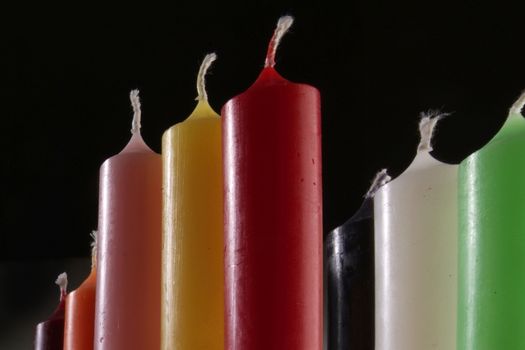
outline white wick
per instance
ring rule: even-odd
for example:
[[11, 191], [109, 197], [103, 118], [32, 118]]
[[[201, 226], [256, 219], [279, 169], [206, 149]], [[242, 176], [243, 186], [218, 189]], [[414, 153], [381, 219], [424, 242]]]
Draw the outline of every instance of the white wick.
[[523, 91], [519, 98], [514, 103], [510, 109], [509, 114], [514, 114], [521, 115], [521, 111], [523, 108], [525, 104], [525, 91]]
[[275, 59], [276, 51], [284, 34], [287, 32], [293, 23], [294, 19], [292, 16], [284, 16], [279, 19], [277, 25], [269, 44], [265, 63], [265, 67], [275, 67]]
[[130, 99], [134, 114], [133, 117], [132, 123], [132, 127], [131, 131], [133, 133], [131, 134], [140, 133], [141, 123], [141, 107], [139, 95], [139, 91], [140, 90], [136, 89], [130, 92]]
[[442, 113], [438, 111], [429, 111], [427, 112], [422, 112], [420, 115], [421, 119], [419, 124], [420, 138], [421, 136], [420, 142], [418, 146], [418, 151], [424, 151], [429, 152], [433, 150], [432, 143], [432, 139], [435, 128], [439, 120], [450, 114], [447, 113]]
[[391, 178], [387, 173], [387, 169], [381, 169], [376, 175], [369, 190], [368, 191], [365, 196], [365, 198], [373, 198], [378, 190], [387, 183], [391, 180]]
[[92, 239], [91, 246], [91, 252], [92, 266], [90, 267], [94, 268], [96, 266], [97, 256], [97, 230], [93, 230], [90, 235]]
[[59, 275], [58, 276], [55, 282], [55, 284], [57, 284], [59, 286], [61, 294], [61, 298], [66, 294], [68, 281], [66, 272], [64, 272]]
[[205, 82], [205, 78], [208, 71], [212, 63], [216, 60], [217, 56], [214, 52], [206, 55], [200, 67], [197, 77], [197, 89], [198, 95], [195, 99], [200, 101], [202, 100], [207, 101], [208, 99]]

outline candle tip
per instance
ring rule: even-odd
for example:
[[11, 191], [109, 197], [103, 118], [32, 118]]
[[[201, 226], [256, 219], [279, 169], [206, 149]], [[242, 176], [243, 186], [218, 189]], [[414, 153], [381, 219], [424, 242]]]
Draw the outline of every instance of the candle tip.
[[199, 101], [202, 100], [207, 101], [208, 99], [205, 82], [205, 78], [208, 71], [213, 62], [217, 59], [217, 55], [214, 53], [209, 53], [204, 58], [199, 70], [197, 77], [197, 89], [198, 95], [195, 99]]
[[419, 132], [420, 130], [420, 142], [418, 146], [418, 151], [424, 151], [429, 152], [433, 150], [432, 141], [433, 134], [437, 125], [438, 121], [447, 116], [451, 113], [443, 113], [439, 111], [435, 110], [430, 110], [427, 112], [422, 112], [420, 115]]
[[61, 295], [61, 300], [66, 294], [68, 281], [66, 272], [62, 272], [64, 273], [59, 274], [55, 282], [55, 284], [57, 284], [59, 286]]
[[135, 89], [130, 92], [130, 99], [133, 110], [134, 115], [133, 116], [132, 124], [132, 128], [131, 130], [132, 134], [138, 133], [140, 132], [141, 124], [141, 106], [139, 94], [139, 90]]
[[97, 256], [97, 236], [98, 232], [97, 230], [93, 230], [90, 234], [91, 238], [92, 238], [91, 247], [91, 252], [92, 266], [90, 267], [94, 268], [96, 266]]
[[372, 184], [365, 196], [365, 198], [373, 198], [378, 190], [383, 186], [388, 183], [391, 179], [391, 178], [387, 173], [387, 169], [382, 169], [377, 173], [372, 182]]
[[523, 91], [519, 97], [514, 103], [510, 109], [509, 114], [513, 114], [522, 115], [521, 112], [525, 104], [525, 91]]
[[275, 59], [276, 51], [284, 34], [286, 34], [294, 21], [294, 17], [286, 15], [288, 16], [283, 16], [279, 18], [278, 22], [272, 37], [269, 44], [265, 63], [265, 67], [275, 67]]

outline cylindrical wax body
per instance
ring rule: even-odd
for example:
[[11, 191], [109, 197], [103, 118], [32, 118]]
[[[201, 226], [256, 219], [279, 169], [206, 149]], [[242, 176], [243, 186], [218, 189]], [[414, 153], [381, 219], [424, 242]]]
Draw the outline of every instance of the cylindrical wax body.
[[217, 349], [224, 349], [224, 267], [223, 252], [224, 248], [223, 231], [223, 190], [221, 136], [221, 122], [219, 117], [203, 99], [188, 119], [168, 129], [163, 136], [163, 160], [164, 202], [163, 265], [162, 311], [162, 350], [178, 349], [182, 350]]
[[96, 269], [94, 268], [84, 282], [75, 290], [69, 293], [66, 298], [64, 330], [64, 350], [93, 350], [94, 325], [95, 305], [96, 281]]
[[101, 168], [100, 175], [99, 225], [98, 242], [97, 281], [94, 349], [105, 350], [156, 349], [160, 348], [160, 313], [162, 202], [162, 170], [161, 157], [146, 146], [139, 134], [134, 134], [130, 142], [121, 153], [106, 160]]
[[442, 163], [436, 160], [427, 151], [420, 151], [408, 169], [397, 178], [385, 185], [376, 192], [374, 203], [375, 239], [375, 281], [376, 317], [375, 324], [376, 350], [415, 350], [438, 349], [450, 350], [455, 348], [456, 320], [457, 266], [457, 166]]
[[225, 189], [225, 342], [228, 350], [275, 349], [318, 349], [322, 348], [322, 212], [320, 97], [318, 90], [310, 86], [292, 83], [284, 79], [272, 68], [265, 68], [255, 83], [245, 92], [227, 102], [222, 111]]
[[458, 307], [458, 350], [486, 350], [501, 349], [510, 350], [525, 349], [525, 338], [522, 331], [525, 327], [525, 278], [522, 272], [525, 267], [525, 123], [520, 115], [512, 114], [499, 132], [488, 144], [461, 163], [459, 174], [459, 284]]
[[64, 330], [64, 315], [65, 303], [64, 298], [62, 298], [57, 308], [51, 316], [47, 320], [40, 323], [36, 326], [35, 341], [35, 350], [63, 350]]
[[352, 350], [356, 349], [367, 350], [373, 349], [374, 345], [374, 277], [373, 198], [366, 198], [361, 207], [347, 222], [329, 233], [325, 240], [325, 265], [327, 290], [327, 327], [328, 331], [327, 344], [329, 350]]

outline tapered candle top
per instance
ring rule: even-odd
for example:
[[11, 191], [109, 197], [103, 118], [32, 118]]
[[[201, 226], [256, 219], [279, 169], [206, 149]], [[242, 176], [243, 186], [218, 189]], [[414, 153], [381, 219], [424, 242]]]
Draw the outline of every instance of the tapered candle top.
[[66, 272], [62, 272], [57, 278], [55, 282], [59, 287], [60, 289], [60, 301], [61, 301], [66, 297], [67, 291], [67, 286], [68, 282], [67, 278], [67, 274]]
[[137, 89], [130, 92], [130, 99], [133, 110], [133, 115], [131, 132], [132, 136], [128, 143], [120, 153], [135, 152], [153, 152], [146, 144], [143, 139], [141, 135], [141, 105], [139, 95], [139, 90]]
[[206, 89], [206, 83], [205, 79], [208, 72], [213, 62], [217, 59], [217, 55], [214, 53], [210, 53], [205, 56], [197, 74], [196, 85], [198, 94], [196, 98], [198, 102], [195, 108], [191, 114], [187, 119], [193, 120], [212, 117], [217, 118], [220, 116], [211, 108], [208, 101], [208, 97]]
[[513, 104], [509, 110], [507, 117], [505, 121], [500, 129], [488, 143], [489, 144], [495, 140], [500, 138], [509, 136], [509, 135], [522, 132], [525, 125], [523, 116], [521, 112], [525, 104], [525, 92], [524, 90], [518, 98]]
[[269, 67], [273, 68], [275, 65], [275, 59], [276, 51], [284, 34], [287, 32], [293, 23], [294, 19], [292, 16], [284, 16], [279, 19], [277, 25], [269, 44], [267, 52], [265, 64], [265, 68]]
[[205, 82], [205, 78], [208, 71], [213, 62], [216, 60], [217, 56], [214, 52], [206, 55], [200, 67], [197, 77], [197, 91], [198, 95], [196, 98], [197, 101], [208, 101], [208, 98], [206, 90]]
[[525, 104], [525, 91], [524, 91], [512, 106], [509, 111], [509, 116], [513, 116], [513, 115], [517, 116], [522, 117], [522, 116], [521, 112]]
[[387, 173], [387, 169], [381, 169], [376, 175], [372, 182], [371, 186], [365, 195], [365, 199], [373, 198], [375, 194], [380, 188], [391, 180], [391, 178]]
[[438, 111], [429, 111], [427, 112], [422, 112], [420, 115], [421, 119], [419, 124], [420, 138], [420, 142], [418, 148], [418, 152], [429, 152], [433, 150], [432, 141], [433, 134], [436, 126], [439, 120], [448, 115], [447, 113], [442, 113]]

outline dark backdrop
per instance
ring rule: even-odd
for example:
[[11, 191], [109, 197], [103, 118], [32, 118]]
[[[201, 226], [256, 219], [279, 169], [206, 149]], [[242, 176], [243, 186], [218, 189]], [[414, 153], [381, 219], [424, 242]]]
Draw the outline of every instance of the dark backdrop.
[[[314, 5], [246, 1], [235, 5], [218, 2], [175, 3], [169, 8], [122, 8], [116, 13], [106, 8], [52, 9], [7, 13], [13, 23], [3, 34], [7, 34], [3, 80], [6, 102], [0, 110], [1, 126], [0, 283], [0, 325], [23, 308], [30, 310], [20, 319], [45, 319], [50, 308], [36, 315], [30, 309], [46, 296], [57, 296], [51, 278], [71, 265], [71, 259], [89, 257], [89, 232], [97, 227], [98, 169], [103, 160], [121, 150], [128, 140], [132, 114], [128, 96], [130, 89], [141, 89], [144, 140], [158, 152], [162, 131], [186, 118], [194, 107], [196, 73], [204, 55], [212, 50], [219, 55], [206, 82], [211, 105], [218, 111], [227, 100], [249, 87], [261, 70], [268, 41], [279, 16], [289, 13], [297, 18], [290, 33], [285, 36], [277, 55], [277, 70], [288, 79], [313, 85], [321, 90], [323, 119], [324, 232], [344, 222], [358, 207], [375, 173], [385, 166], [394, 177], [401, 173], [414, 157], [418, 141], [418, 112], [438, 108], [454, 114], [441, 121], [435, 139], [435, 158], [456, 164], [488, 141], [503, 123], [510, 105], [525, 87], [523, 38], [525, 33], [519, 8], [508, 5], [483, 5], [476, 1], [405, 4], [395, 1], [352, 0], [338, 3], [320, 2]], [[80, 282], [84, 275], [79, 271], [72, 279]]]

